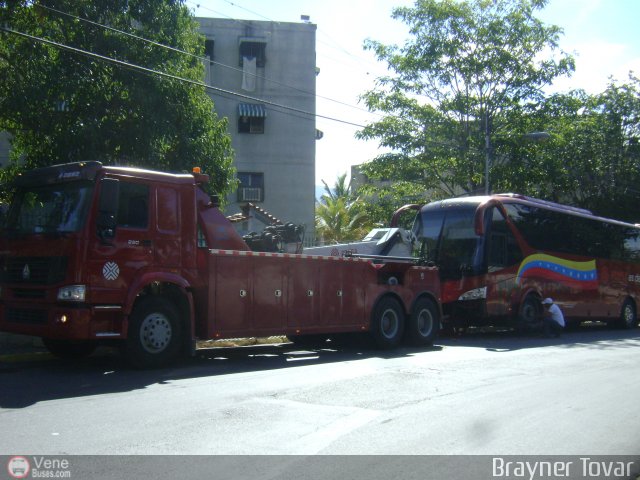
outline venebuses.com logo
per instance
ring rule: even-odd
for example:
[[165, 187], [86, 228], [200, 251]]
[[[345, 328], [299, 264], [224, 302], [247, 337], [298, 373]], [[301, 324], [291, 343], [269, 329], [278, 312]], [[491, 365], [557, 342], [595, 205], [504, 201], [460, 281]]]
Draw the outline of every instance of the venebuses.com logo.
[[53, 458], [41, 456], [34, 456], [28, 458], [24, 456], [11, 456], [7, 463], [7, 471], [11, 478], [17, 479], [32, 478], [54, 478], [58, 479], [63, 478], [67, 479], [71, 477], [71, 467], [69, 459], [65, 458]]
[[28, 459], [22, 456], [14, 456], [9, 459], [7, 466], [7, 470], [9, 474], [12, 478], [21, 479], [26, 478], [30, 471], [31, 467]]

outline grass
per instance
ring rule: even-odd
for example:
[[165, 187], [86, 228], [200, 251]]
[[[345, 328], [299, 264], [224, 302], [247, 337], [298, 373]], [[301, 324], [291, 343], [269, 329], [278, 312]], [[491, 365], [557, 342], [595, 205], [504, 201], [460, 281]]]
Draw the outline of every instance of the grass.
[[246, 346], [270, 344], [288, 343], [289, 341], [286, 336], [273, 336], [269, 337], [259, 337], [237, 338], [217, 340], [197, 340], [197, 348], [209, 348], [232, 347]]

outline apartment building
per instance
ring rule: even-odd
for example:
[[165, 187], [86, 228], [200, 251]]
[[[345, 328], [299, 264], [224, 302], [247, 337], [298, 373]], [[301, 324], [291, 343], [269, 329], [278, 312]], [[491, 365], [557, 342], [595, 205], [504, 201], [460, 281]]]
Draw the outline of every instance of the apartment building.
[[315, 46], [316, 25], [302, 22], [297, 23], [208, 18], [198, 18], [201, 33], [205, 36], [205, 80], [212, 88], [209, 93], [214, 102], [217, 114], [228, 119], [238, 178], [240, 185], [228, 200], [227, 215], [239, 213], [247, 203], [256, 204], [282, 221], [305, 225], [309, 238], [313, 235], [315, 200], [315, 141], [322, 136], [316, 130], [315, 113], [316, 69]]

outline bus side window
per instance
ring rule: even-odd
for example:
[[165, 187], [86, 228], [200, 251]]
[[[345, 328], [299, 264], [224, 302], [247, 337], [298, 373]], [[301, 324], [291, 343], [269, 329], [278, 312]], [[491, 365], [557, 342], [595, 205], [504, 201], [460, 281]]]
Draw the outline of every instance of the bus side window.
[[493, 208], [488, 250], [488, 271], [490, 272], [519, 263], [523, 257], [521, 250], [501, 213], [497, 208]]

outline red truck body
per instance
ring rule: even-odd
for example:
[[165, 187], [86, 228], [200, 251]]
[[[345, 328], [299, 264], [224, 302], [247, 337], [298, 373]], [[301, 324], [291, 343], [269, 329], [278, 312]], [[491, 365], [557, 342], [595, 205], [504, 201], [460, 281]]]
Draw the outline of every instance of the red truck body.
[[380, 347], [394, 347], [404, 340], [423, 345], [431, 343], [440, 323], [439, 281], [436, 269], [399, 261], [379, 263], [364, 259], [252, 252], [200, 186], [209, 178], [198, 173], [177, 175], [130, 168], [102, 166], [98, 161], [49, 167], [32, 171], [16, 179], [14, 199], [0, 239], [0, 331], [40, 336], [52, 352], [62, 356], [80, 356], [90, 352], [99, 341], [118, 341], [135, 366], [159, 366], [194, 350], [196, 340], [285, 334], [295, 339], [317, 338], [343, 332], [370, 332]]

